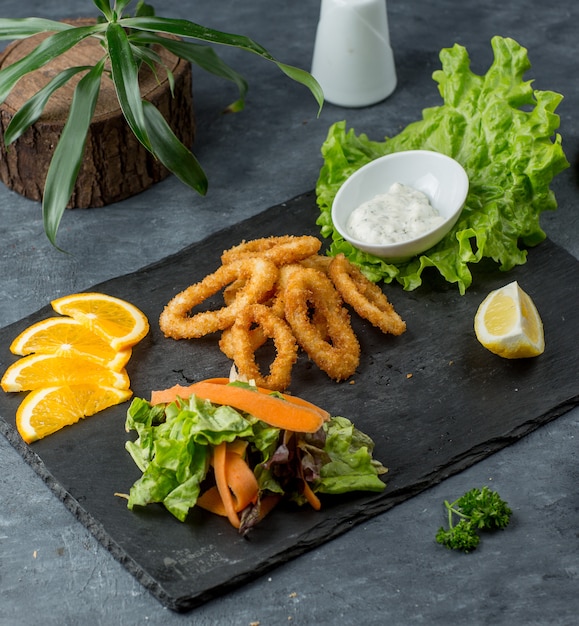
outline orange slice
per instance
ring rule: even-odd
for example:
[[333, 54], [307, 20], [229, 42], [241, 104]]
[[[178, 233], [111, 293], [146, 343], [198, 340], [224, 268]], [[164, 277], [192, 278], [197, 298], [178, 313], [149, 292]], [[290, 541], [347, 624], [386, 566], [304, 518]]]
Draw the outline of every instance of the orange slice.
[[56, 355], [33, 354], [22, 358], [10, 365], [5, 372], [0, 382], [2, 389], [7, 392], [16, 392], [30, 390], [48, 386], [80, 384], [84, 382], [121, 389], [128, 389], [130, 385], [129, 378], [125, 370], [115, 372], [93, 360], [79, 357], [64, 357]]
[[530, 296], [518, 285], [516, 280], [496, 290], [490, 292], [480, 305], [475, 316], [474, 327], [477, 338], [482, 345], [492, 352], [504, 358], [512, 359], [533, 357], [542, 354], [545, 348], [544, 330], [541, 318], [535, 305]]
[[80, 293], [66, 296], [55, 300], [51, 303], [55, 311], [63, 315], [69, 316], [81, 323], [104, 339], [117, 351], [131, 347], [145, 337], [149, 330], [149, 324], [145, 315], [136, 307], [127, 301], [101, 293]]
[[117, 351], [104, 339], [73, 318], [67, 317], [51, 317], [33, 324], [18, 335], [11, 344], [10, 349], [13, 354], [24, 356], [32, 354], [52, 354], [63, 356], [90, 358], [115, 371], [119, 371], [124, 368], [131, 356], [131, 348]]
[[25, 442], [30, 443], [53, 433], [84, 418], [110, 407], [128, 400], [133, 393], [129, 390], [124, 390], [91, 384], [84, 384], [73, 386], [62, 386], [48, 387], [32, 391], [23, 400], [16, 413], [16, 426], [21, 436]]

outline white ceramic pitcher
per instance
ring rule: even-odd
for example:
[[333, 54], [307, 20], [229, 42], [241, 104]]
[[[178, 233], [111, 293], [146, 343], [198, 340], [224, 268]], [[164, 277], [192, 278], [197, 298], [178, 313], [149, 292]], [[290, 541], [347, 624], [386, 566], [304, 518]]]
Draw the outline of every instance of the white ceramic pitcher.
[[361, 107], [374, 104], [385, 99], [394, 91], [397, 81], [393, 51], [390, 45], [386, 0], [321, 0], [320, 16], [316, 36], [311, 72], [321, 85], [326, 100], [335, 105], [347, 107]]

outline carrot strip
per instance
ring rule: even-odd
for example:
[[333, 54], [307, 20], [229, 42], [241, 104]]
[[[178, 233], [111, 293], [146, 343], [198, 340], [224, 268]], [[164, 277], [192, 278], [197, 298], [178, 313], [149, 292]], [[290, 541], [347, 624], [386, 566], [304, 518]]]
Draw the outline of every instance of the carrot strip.
[[[320, 413], [306, 406], [302, 406], [278, 397], [255, 392], [249, 389], [232, 385], [224, 385], [219, 383], [200, 381], [187, 388], [187, 397], [193, 394], [217, 404], [230, 406], [249, 413], [272, 426], [298, 432], [316, 432], [322, 425], [324, 419]], [[175, 397], [184, 397], [179, 393], [185, 393], [179, 385], [175, 392]], [[156, 401], [160, 395], [153, 391], [152, 400]], [[172, 397], [168, 390], [162, 397], [166, 399]]]
[[[227, 515], [217, 487], [213, 486], [206, 491], [197, 499], [197, 505], [202, 508], [214, 514], [226, 517]], [[259, 511], [258, 522], [262, 521], [265, 516], [269, 514], [282, 499], [281, 495], [268, 495], [261, 498], [259, 505]]]
[[305, 478], [302, 465], [300, 460], [298, 472], [302, 482], [303, 489], [302, 493], [306, 499], [309, 504], [316, 510], [321, 510], [321, 503], [318, 497], [313, 491]]
[[151, 404], [155, 404], [171, 402], [179, 398], [187, 398], [193, 394], [217, 404], [229, 405], [249, 413], [261, 420], [273, 426], [301, 432], [315, 432], [329, 416], [327, 412], [304, 400], [284, 395], [283, 399], [270, 395], [270, 391], [258, 389], [259, 393], [249, 389], [228, 385], [218, 382], [201, 381], [186, 387], [179, 385], [160, 391], [153, 391], [151, 395]]
[[271, 512], [280, 501], [282, 499], [280, 495], [268, 495], [261, 498], [260, 503], [260, 507], [259, 511], [258, 522], [262, 520], [267, 514]]
[[[198, 393], [194, 390], [200, 385], [205, 384], [217, 385], [225, 387], [231, 382], [226, 378], [211, 378], [193, 384], [189, 386], [183, 386], [178, 384], [168, 389], [157, 391], [153, 391], [151, 395], [151, 404], [156, 404], [173, 402], [178, 398], [186, 399], [194, 393]], [[298, 397], [285, 394], [281, 394], [284, 400], [289, 403], [304, 408], [309, 409], [319, 414], [324, 422], [331, 418], [329, 413], [316, 405]], [[259, 394], [274, 398], [276, 397], [271, 395], [271, 390], [259, 387], [255, 387]], [[242, 391], [256, 393], [252, 390], [248, 390], [238, 387], [233, 387]], [[231, 389], [232, 385], [227, 388]]]
[[218, 490], [228, 518], [231, 524], [236, 528], [240, 528], [240, 520], [235, 508], [233, 497], [228, 485], [226, 469], [227, 453], [227, 445], [225, 441], [214, 448], [213, 462], [215, 475], [216, 485]]
[[212, 383], [200, 382], [192, 385], [192, 392], [199, 397], [204, 398], [216, 404], [228, 405], [247, 412], [272, 426], [298, 432], [315, 432], [322, 426], [323, 420], [320, 414], [306, 407], [301, 407], [274, 396], [262, 394], [245, 388], [229, 385], [223, 385]]
[[227, 449], [228, 453], [232, 453], [238, 455], [243, 458], [248, 445], [248, 441], [243, 439], [236, 439], [232, 442], [228, 443]]
[[199, 496], [196, 503], [198, 506], [212, 513], [222, 516], [227, 517], [227, 513], [219, 491], [216, 486], [212, 486]]
[[[288, 394], [281, 393], [281, 396], [288, 402], [309, 408], [319, 413], [323, 417], [324, 421], [328, 420], [330, 416], [329, 412], [310, 402], [299, 397]], [[231, 381], [226, 378], [211, 378], [200, 382], [206, 382], [224, 385], [228, 385]], [[257, 386], [253, 388], [260, 393], [268, 395], [272, 394], [272, 390]]]
[[226, 455], [226, 476], [228, 485], [233, 495], [233, 499], [235, 511], [239, 512], [246, 508], [250, 503], [255, 503], [257, 500], [259, 488], [257, 481], [253, 472], [243, 458], [237, 454], [228, 451]]
[[233, 382], [229, 379], [224, 377], [213, 377], [215, 378], [204, 379], [203, 382], [209, 382], [217, 384], [221, 384], [225, 385], [230, 383]]
[[[257, 481], [253, 472], [242, 457], [247, 445], [245, 441], [239, 440], [230, 444], [225, 444], [225, 459], [221, 458], [223, 444], [215, 448], [212, 464], [214, 468], [217, 485], [204, 492], [197, 500], [198, 505], [216, 514], [228, 517], [235, 527], [233, 519], [239, 521], [238, 517], [232, 517], [232, 512], [238, 513], [245, 509], [248, 505], [257, 501], [259, 488]], [[218, 473], [221, 469], [217, 464], [224, 463], [223, 471], [225, 483], [224, 488], [218, 481]]]
[[178, 398], [187, 399], [192, 393], [188, 387], [177, 384], [170, 388], [156, 391], [152, 391], [150, 401], [152, 405], [174, 402]]
[[[302, 407], [307, 408], [316, 412], [322, 417], [323, 421], [328, 421], [330, 418], [330, 413], [314, 404], [299, 397], [283, 394], [282, 395], [285, 401], [295, 404]], [[269, 390], [259, 390], [263, 393], [265, 393]]]
[[321, 510], [321, 503], [319, 499], [313, 491], [305, 479], [303, 481], [303, 494], [310, 505], [316, 510]]

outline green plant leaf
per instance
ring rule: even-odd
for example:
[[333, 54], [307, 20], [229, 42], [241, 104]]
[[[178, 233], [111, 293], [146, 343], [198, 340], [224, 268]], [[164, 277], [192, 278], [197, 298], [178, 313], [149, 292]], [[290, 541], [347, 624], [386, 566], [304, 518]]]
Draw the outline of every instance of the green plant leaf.
[[[50, 164], [44, 191], [43, 210], [45, 232], [54, 246], [58, 228], [78, 175], [105, 65], [109, 66], [118, 101], [124, 117], [136, 138], [180, 180], [203, 195], [207, 192], [207, 179], [195, 156], [175, 135], [159, 111], [149, 102], [142, 100], [139, 79], [139, 66], [145, 62], [155, 72], [162, 62], [151, 44], [160, 44], [177, 56], [237, 85], [240, 97], [227, 108], [233, 112], [243, 108], [248, 87], [247, 81], [237, 72], [223, 62], [211, 47], [182, 40], [186, 38], [235, 47], [256, 54], [273, 63], [291, 79], [308, 87], [322, 108], [323, 94], [318, 82], [306, 71], [278, 61], [263, 47], [248, 37], [226, 33], [201, 26], [187, 20], [155, 17], [154, 8], [143, 0], [137, 0], [134, 17], [120, 18], [132, 0], [92, 0], [101, 13], [94, 25], [78, 26], [39, 18], [13, 19], [0, 18], [0, 39], [17, 39], [44, 32], [49, 35], [28, 55], [0, 71], [0, 105], [4, 102], [18, 81], [68, 51], [85, 38], [93, 36], [106, 46], [106, 56], [82, 78], [75, 89], [68, 118]], [[21, 136], [41, 115], [51, 95], [77, 73], [88, 68], [74, 67], [62, 71], [23, 105], [13, 118], [5, 134], [7, 145]], [[169, 69], [165, 67], [171, 90], [174, 86], [174, 78]]]
[[151, 69], [156, 76], [157, 74], [157, 70], [155, 66], [164, 65], [163, 61], [159, 54], [151, 48], [138, 45], [132, 45], [132, 49], [135, 59], [139, 62], [145, 62]]
[[56, 147], [49, 167], [45, 184], [43, 202], [43, 211], [44, 229], [51, 243], [56, 247], [56, 235], [63, 213], [70, 198], [81, 166], [88, 132], [98, 98], [105, 59], [100, 60], [79, 82], [74, 93], [68, 118]]
[[324, 100], [324, 96], [322, 88], [314, 77], [308, 72], [300, 68], [276, 61], [275, 60], [276, 65], [290, 78], [308, 88], [314, 96], [319, 105], [319, 111], [320, 113]]
[[87, 37], [106, 30], [106, 25], [96, 24], [94, 25], [71, 28], [58, 32], [42, 41], [32, 52], [13, 64], [8, 66], [0, 71], [0, 105], [5, 100], [14, 86], [24, 75], [38, 69], [56, 57], [62, 54]]
[[262, 46], [245, 36], [227, 33], [202, 26], [188, 20], [153, 16], [140, 16], [142, 17], [123, 18], [120, 22], [123, 26], [151, 32], [162, 32], [180, 37], [193, 38], [213, 43], [232, 46], [249, 50], [255, 53], [267, 56], [272, 61], [273, 57]]
[[136, 59], [140, 63], [146, 63], [159, 84], [161, 81], [158, 74], [159, 67], [163, 67], [166, 73], [166, 78], [169, 85], [172, 96], [174, 96], [174, 92], [175, 82], [173, 73], [166, 65], [163, 61], [160, 55], [150, 48], [136, 45], [131, 46]]
[[155, 10], [153, 6], [148, 4], [142, 0], [138, 1], [135, 11], [135, 16], [150, 17], [155, 15]]
[[156, 107], [148, 101], [143, 100], [143, 108], [148, 132], [153, 148], [153, 153], [165, 167], [178, 177], [181, 181], [202, 195], [206, 194], [208, 186], [206, 175], [194, 155], [180, 142]]
[[55, 91], [64, 85], [75, 75], [81, 71], [90, 69], [90, 66], [78, 66], [63, 70], [33, 96], [17, 111], [6, 129], [4, 138], [6, 147], [20, 137], [27, 129], [39, 119], [49, 99]]
[[110, 23], [107, 28], [106, 35], [111, 66], [112, 78], [116, 91], [118, 100], [125, 118], [135, 136], [148, 150], [153, 151], [146, 129], [140, 91], [138, 76], [138, 66], [126, 33], [119, 23]]
[[114, 9], [119, 16], [125, 8], [132, 0], [115, 0], [114, 7]]
[[227, 107], [228, 111], [233, 112], [243, 110], [248, 87], [247, 81], [236, 71], [225, 63], [217, 54], [214, 49], [206, 45], [173, 39], [147, 32], [138, 32], [131, 36], [131, 40], [137, 43], [156, 44], [163, 46], [173, 54], [189, 62], [194, 63], [206, 71], [219, 77], [232, 81], [237, 85], [239, 93], [239, 99]]
[[323, 92], [320, 86], [313, 76], [304, 70], [279, 62], [262, 46], [246, 36], [226, 33], [205, 27], [186, 20], [157, 17], [135, 17], [122, 19], [120, 23], [124, 26], [144, 31], [161, 32], [181, 37], [198, 39], [212, 43], [236, 47], [258, 55], [265, 59], [274, 63], [289, 77], [299, 83], [309, 88], [318, 103], [320, 112], [323, 104]]
[[111, 8], [109, 0], [93, 0], [94, 5], [100, 10], [110, 22], [113, 18], [113, 12]]
[[0, 40], [9, 40], [22, 39], [43, 32], [70, 30], [73, 26], [65, 23], [41, 18], [0, 18]]

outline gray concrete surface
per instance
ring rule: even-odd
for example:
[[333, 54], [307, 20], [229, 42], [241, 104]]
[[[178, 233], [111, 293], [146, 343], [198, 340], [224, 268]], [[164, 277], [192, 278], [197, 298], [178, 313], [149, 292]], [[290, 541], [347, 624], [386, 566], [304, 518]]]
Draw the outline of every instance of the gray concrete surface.
[[[0, 445], [0, 626], [183, 624], [279, 625], [340, 624], [482, 624], [572, 625], [579, 611], [579, 457], [577, 451], [579, 410], [574, 410], [517, 443], [432, 489], [236, 591], [184, 615], [172, 614], [151, 597], [66, 510], [3, 437]], [[64, 255], [52, 248], [43, 234], [40, 207], [0, 185], [0, 325], [5, 326], [40, 308], [53, 299], [152, 263], [217, 230], [313, 188], [321, 165], [320, 147], [331, 123], [340, 120], [379, 141], [419, 118], [423, 108], [440, 103], [436, 86], [429, 76], [439, 66], [438, 51], [457, 42], [467, 46], [475, 72], [485, 72], [491, 59], [490, 38], [496, 34], [512, 37], [528, 48], [536, 87], [562, 92], [566, 97], [558, 109], [566, 153], [573, 165], [553, 183], [560, 209], [541, 219], [549, 237], [579, 258], [577, 196], [577, 156], [579, 149], [579, 89], [576, 33], [579, 5], [573, 0], [554, 3], [489, 0], [474, 4], [452, 0], [388, 1], [391, 36], [400, 80], [396, 92], [382, 104], [363, 109], [343, 109], [327, 104], [318, 119], [315, 103], [306, 90], [290, 82], [272, 65], [252, 55], [226, 49], [222, 55], [251, 81], [246, 111], [223, 117], [219, 111], [235, 97], [234, 89], [197, 71], [193, 78], [198, 131], [194, 150], [209, 176], [209, 196], [200, 199], [172, 177], [139, 196], [105, 208], [66, 212], [58, 241], [69, 254]], [[281, 59], [309, 70], [320, 3], [312, 0], [298, 2], [169, 0], [157, 4], [158, 13], [253, 37]], [[483, 483], [497, 488], [516, 513], [509, 531], [485, 539], [479, 550], [467, 556], [449, 552], [434, 544], [433, 535], [442, 521], [442, 501]], [[31, 0], [2, 0], [0, 11], [6, 17], [38, 16], [56, 18], [96, 14], [90, 0], [62, 0], [58, 4]]]

